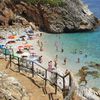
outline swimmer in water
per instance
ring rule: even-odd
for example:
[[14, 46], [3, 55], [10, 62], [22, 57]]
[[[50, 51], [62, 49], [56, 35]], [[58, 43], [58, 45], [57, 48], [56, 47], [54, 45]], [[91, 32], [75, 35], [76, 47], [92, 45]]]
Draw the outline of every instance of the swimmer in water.
[[78, 58], [77, 61], [77, 63], [80, 63], [80, 58]]
[[64, 64], [62, 65], [66, 65], [67, 59], [65, 56], [64, 60]]

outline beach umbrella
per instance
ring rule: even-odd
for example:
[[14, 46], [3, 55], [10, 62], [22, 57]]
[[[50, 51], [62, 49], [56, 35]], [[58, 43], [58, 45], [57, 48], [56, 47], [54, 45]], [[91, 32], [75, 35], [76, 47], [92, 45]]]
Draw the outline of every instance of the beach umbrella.
[[0, 45], [0, 49], [3, 49], [4, 47], [4, 45]]
[[16, 37], [16, 35], [12, 35], [7, 37], [9, 38], [7, 39], [15, 39]]
[[19, 37], [22, 38], [27, 37], [24, 35], [22, 36]]
[[27, 58], [30, 54], [28, 52], [24, 52], [21, 56], [27, 56]]
[[28, 48], [32, 47], [32, 44], [26, 44], [25, 43], [24, 48]]
[[24, 49], [24, 46], [18, 46], [18, 49]]
[[15, 41], [9, 41], [5, 44], [10, 44], [15, 43]]

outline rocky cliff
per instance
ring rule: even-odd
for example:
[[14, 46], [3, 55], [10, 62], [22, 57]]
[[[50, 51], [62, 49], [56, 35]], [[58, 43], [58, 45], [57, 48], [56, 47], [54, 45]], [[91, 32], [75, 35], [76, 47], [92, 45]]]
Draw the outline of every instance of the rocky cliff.
[[8, 76], [6, 73], [2, 72], [0, 72], [0, 100], [30, 100], [29, 96], [25, 89], [20, 83], [21, 82], [17, 82], [19, 81], [13, 77]]
[[[7, 24], [7, 21], [8, 23], [10, 18], [10, 20], [12, 19], [12, 15], [15, 14], [15, 15], [19, 15], [25, 18], [29, 21], [34, 22], [37, 27], [38, 25], [40, 29], [47, 32], [54, 33], [69, 32], [86, 31], [92, 30], [97, 26], [98, 20], [88, 8], [88, 6], [84, 4], [83, 3], [81, 0], [63, 0], [63, 5], [59, 6], [51, 6], [48, 4], [46, 4], [30, 5], [26, 3], [21, 0], [1, 0], [2, 8], [0, 5], [0, 23]], [[6, 11], [11, 12], [8, 14], [5, 14], [4, 11]], [[14, 15], [13, 18], [15, 18]], [[13, 14], [12, 13], [10, 13], [13, 12]]]

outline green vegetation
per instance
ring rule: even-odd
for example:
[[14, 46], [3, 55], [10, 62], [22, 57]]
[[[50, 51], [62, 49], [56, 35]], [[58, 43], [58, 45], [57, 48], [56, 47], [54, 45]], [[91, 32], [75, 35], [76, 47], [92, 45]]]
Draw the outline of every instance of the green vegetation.
[[50, 4], [52, 6], [58, 6], [63, 4], [63, 0], [24, 0], [27, 2], [33, 4]]

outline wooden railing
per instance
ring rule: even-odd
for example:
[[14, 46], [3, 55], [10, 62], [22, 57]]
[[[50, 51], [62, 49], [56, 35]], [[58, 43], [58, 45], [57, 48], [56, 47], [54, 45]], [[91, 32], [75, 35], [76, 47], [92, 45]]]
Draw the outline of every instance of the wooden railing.
[[[71, 79], [72, 81], [71, 76], [70, 72], [69, 72], [64, 75], [63, 76], [56, 72], [53, 72], [49, 71], [36, 61], [31, 61], [26, 59], [20, 58], [16, 56], [11, 55], [6, 55], [6, 51], [4, 54], [5, 56], [5, 60], [7, 56], [8, 56], [9, 64], [11, 68], [12, 64], [12, 63], [18, 66], [18, 70], [20, 74], [20, 71], [24, 68], [28, 70], [30, 70], [30, 71], [32, 75], [33, 78], [35, 74], [42, 78], [43, 79], [45, 83], [44, 82], [44, 87], [46, 90], [47, 82], [50, 82], [53, 86], [54, 84], [55, 90], [55, 95], [57, 92], [58, 88], [58, 86], [61, 91], [62, 89], [63, 96], [64, 98], [67, 94], [65, 93], [68, 93], [68, 90], [69, 92], [68, 88], [66, 90], [65, 78], [68, 77], [69, 79], [69, 86], [68, 87], [71, 87]], [[49, 78], [48, 73], [53, 74], [55, 77], [55, 81], [53, 82], [48, 78], [48, 76]], [[61, 81], [63, 85], [63, 87], [60, 87], [57, 82], [59, 76], [59, 79], [60, 77], [62, 81]], [[41, 68], [42, 74], [40, 71]]]

